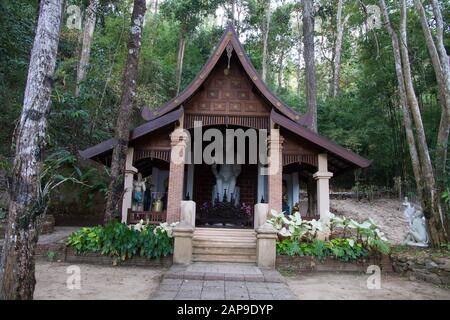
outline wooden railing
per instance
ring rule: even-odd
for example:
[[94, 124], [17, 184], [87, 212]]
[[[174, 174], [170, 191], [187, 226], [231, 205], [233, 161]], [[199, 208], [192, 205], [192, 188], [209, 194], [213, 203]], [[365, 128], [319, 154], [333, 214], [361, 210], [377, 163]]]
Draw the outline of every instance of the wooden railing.
[[129, 224], [133, 224], [137, 223], [141, 220], [148, 224], [159, 224], [163, 222], [166, 222], [167, 216], [167, 212], [165, 211], [158, 212], [150, 211], [132, 211], [132, 209], [128, 209], [128, 216], [127, 223]]

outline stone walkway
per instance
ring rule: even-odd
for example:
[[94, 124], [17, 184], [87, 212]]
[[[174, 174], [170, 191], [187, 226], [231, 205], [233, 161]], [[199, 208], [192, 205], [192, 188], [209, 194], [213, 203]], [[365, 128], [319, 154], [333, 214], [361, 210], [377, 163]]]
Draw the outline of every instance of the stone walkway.
[[180, 266], [174, 265], [164, 276], [160, 286], [150, 298], [154, 300], [267, 300], [293, 300], [297, 298], [285, 283], [283, 278], [276, 270], [262, 269], [250, 264], [230, 263], [204, 263], [198, 262], [187, 266]]

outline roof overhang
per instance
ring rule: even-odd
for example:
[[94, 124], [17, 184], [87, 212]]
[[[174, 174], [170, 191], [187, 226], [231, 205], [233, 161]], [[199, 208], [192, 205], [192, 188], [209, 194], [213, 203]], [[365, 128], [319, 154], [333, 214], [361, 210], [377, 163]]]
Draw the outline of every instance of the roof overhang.
[[[159, 118], [149, 121], [144, 124], [137, 127], [130, 131], [129, 141], [131, 142], [145, 135], [176, 121], [178, 121], [183, 113], [183, 108], [179, 108]], [[102, 142], [94, 146], [78, 152], [82, 157], [88, 159], [92, 159], [97, 157], [101, 157], [105, 156], [110, 153], [117, 143], [117, 138], [112, 138]]]
[[305, 127], [272, 110], [270, 117], [273, 122], [290, 131], [315, 145], [316, 146], [342, 161], [346, 162], [351, 168], [366, 168], [371, 165], [372, 161], [364, 158], [353, 152], [347, 149], [324, 137]]

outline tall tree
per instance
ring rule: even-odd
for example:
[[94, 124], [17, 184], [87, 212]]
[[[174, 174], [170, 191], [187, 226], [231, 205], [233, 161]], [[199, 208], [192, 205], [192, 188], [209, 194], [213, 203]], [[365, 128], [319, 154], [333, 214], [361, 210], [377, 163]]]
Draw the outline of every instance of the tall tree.
[[85, 79], [86, 73], [86, 69], [89, 63], [91, 47], [96, 21], [96, 17], [98, 4], [98, 0], [90, 0], [89, 5], [86, 10], [85, 17], [83, 32], [81, 53], [80, 54], [80, 58], [77, 70], [77, 80], [75, 94], [78, 97], [80, 93], [80, 88], [81, 82]]
[[[313, 0], [303, 0], [303, 54], [305, 66], [305, 87], [307, 112], [311, 118], [311, 122], [308, 128], [316, 132], [318, 131], [317, 122], [317, 90], [315, 68], [315, 57], [314, 34], [314, 7]], [[307, 179], [308, 209], [308, 215], [315, 215], [317, 211], [317, 196], [316, 183], [312, 176]]]
[[117, 143], [113, 150], [111, 165], [111, 179], [109, 185], [109, 190], [104, 218], [105, 223], [109, 221], [115, 216], [119, 214], [120, 202], [122, 198], [124, 189], [124, 173], [129, 137], [129, 128], [131, 120], [133, 105], [135, 100], [137, 83], [139, 54], [140, 52], [144, 18], [146, 10], [146, 0], [134, 0], [128, 44], [128, 54], [124, 73], [123, 88], [119, 110], [117, 117], [115, 136]]
[[314, 9], [313, 0], [303, 0], [303, 54], [305, 65], [305, 83], [306, 103], [307, 111], [310, 115], [312, 119], [310, 129], [317, 132], [317, 89], [315, 67], [314, 25]]
[[337, 28], [336, 36], [334, 52], [334, 63], [333, 84], [332, 91], [334, 98], [338, 95], [340, 88], [340, 79], [341, 59], [341, 55], [343, 38], [345, 25], [349, 16], [343, 19], [342, 15], [344, 4], [344, 0], [338, 0], [337, 12], [336, 23], [336, 30]]
[[38, 220], [43, 211], [39, 192], [43, 150], [45, 145], [45, 136], [51, 99], [52, 81], [55, 69], [64, 0], [47, 0], [40, 2], [38, 21], [30, 59], [22, 112], [19, 124], [16, 130], [14, 166], [10, 191], [10, 200], [7, 226], [0, 271], [0, 299], [32, 299], [35, 286], [35, 269], [34, 252], [38, 237]]
[[176, 70], [176, 94], [180, 93], [183, 68], [184, 55], [186, 44], [186, 39], [193, 33], [195, 29], [200, 23], [203, 17], [205, 17], [209, 14], [213, 13], [217, 7], [218, 1], [214, 0], [210, 1], [186, 0], [166, 0], [161, 6], [161, 11], [162, 15], [173, 20], [179, 24], [179, 39], [177, 59]]
[[410, 128], [406, 129], [412, 131], [413, 138], [408, 140], [410, 151], [416, 149], [416, 154], [413, 155], [412, 162], [416, 183], [432, 244], [436, 247], [447, 241], [446, 225], [436, 188], [436, 181], [430, 157], [420, 110], [412, 79], [412, 75], [408, 51], [407, 30], [407, 10], [405, 0], [400, 0], [400, 19], [399, 38], [393, 30], [384, 0], [379, 0], [387, 27], [392, 39], [394, 50], [394, 56], [396, 64], [400, 93], [405, 101], [404, 102], [408, 107], [404, 115], [406, 122], [411, 121]]
[[268, 64], [268, 43], [271, 19], [272, 15], [271, 8], [271, 2], [272, 1], [268, 0], [265, 3], [264, 14], [265, 12], [265, 17], [262, 22], [263, 24], [261, 28], [263, 34], [262, 35], [263, 39], [262, 62], [262, 71], [261, 76], [263, 81], [266, 81]]
[[[438, 84], [439, 95], [442, 107], [441, 117], [437, 139], [435, 167], [435, 174], [437, 178], [438, 192], [439, 194], [443, 192], [445, 188], [445, 179], [447, 158], [448, 142], [450, 127], [450, 73], [448, 61], [448, 56], [444, 46], [443, 33], [443, 23], [441, 10], [436, 1], [431, 1], [436, 23], [436, 39], [434, 41], [425, 10], [420, 0], [415, 0], [415, 6], [419, 15], [423, 32], [434, 70], [437, 84]], [[445, 212], [445, 205], [441, 207]]]

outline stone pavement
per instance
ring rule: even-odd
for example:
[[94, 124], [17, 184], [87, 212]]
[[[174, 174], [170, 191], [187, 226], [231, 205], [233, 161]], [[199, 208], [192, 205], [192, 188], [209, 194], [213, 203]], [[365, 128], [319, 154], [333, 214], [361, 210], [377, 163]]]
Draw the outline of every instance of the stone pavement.
[[261, 269], [252, 264], [232, 263], [204, 263], [198, 262], [187, 266], [182, 266], [174, 265], [165, 275], [159, 287], [150, 298], [154, 300], [263, 300], [295, 300], [297, 298], [284, 282], [284, 278], [275, 270]]

